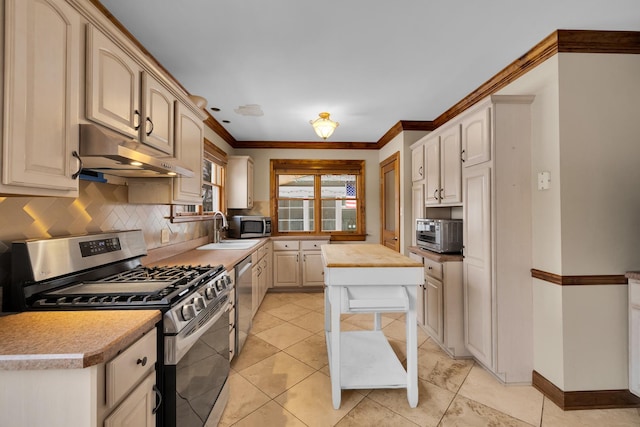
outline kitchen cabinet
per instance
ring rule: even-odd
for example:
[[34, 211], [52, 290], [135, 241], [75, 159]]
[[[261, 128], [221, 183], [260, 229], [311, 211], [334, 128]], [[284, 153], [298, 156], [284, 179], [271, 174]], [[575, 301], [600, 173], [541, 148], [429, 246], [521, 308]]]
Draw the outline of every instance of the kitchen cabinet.
[[79, 185], [73, 174], [79, 170], [79, 162], [72, 154], [78, 150], [78, 125], [81, 77], [81, 40], [82, 28], [81, 15], [64, 0], [5, 0], [4, 5], [4, 77], [2, 147], [2, 179], [0, 183], [0, 194], [72, 197], [77, 197]]
[[637, 396], [640, 396], [640, 281], [634, 279], [630, 279], [628, 284], [629, 300], [629, 391]]
[[[463, 272], [465, 345], [476, 359], [505, 383], [527, 383], [531, 381], [533, 345], [532, 283], [530, 273], [532, 263], [531, 210], [531, 137], [530, 106], [533, 96], [497, 96], [493, 95], [479, 104], [461, 118], [466, 150], [463, 172], [463, 231], [464, 251]], [[488, 144], [484, 139], [489, 136]]]
[[491, 160], [490, 126], [491, 120], [491, 105], [485, 105], [472, 113], [465, 116], [461, 123], [462, 139], [462, 160], [465, 167], [469, 167]]
[[236, 315], [237, 305], [237, 290], [235, 278], [235, 268], [226, 271], [231, 281], [229, 287], [230, 291], [229, 296], [229, 359], [231, 362], [236, 355], [237, 347], [236, 337], [237, 333], [237, 319]]
[[[156, 387], [157, 333], [155, 327], [111, 359], [85, 368], [67, 369], [38, 369], [1, 371], [3, 387], [12, 393], [4, 393], [1, 400], [0, 425], [9, 425], [17, 427], [37, 426], [62, 427], [101, 427], [132, 426], [153, 427], [156, 423], [155, 411], [160, 401], [160, 397]], [[33, 410], [33, 405], [37, 405], [37, 410]]]
[[446, 124], [443, 130], [438, 130], [436, 134], [432, 135], [425, 141], [425, 205], [458, 205], [462, 202], [461, 175], [461, 159], [460, 127], [457, 123], [450, 126]]
[[411, 167], [412, 175], [412, 182], [423, 180], [425, 178], [424, 173], [424, 147], [422, 143], [411, 145], [411, 149], [412, 169]]
[[226, 184], [227, 204], [227, 209], [249, 209], [253, 207], [254, 166], [253, 159], [248, 156], [229, 156], [227, 164], [227, 180]]
[[326, 244], [330, 244], [328, 240], [277, 240], [273, 242], [273, 258], [274, 262], [273, 277], [273, 287], [324, 286], [324, 276], [321, 253], [321, 245]]
[[144, 69], [137, 60], [122, 49], [108, 36], [92, 25], [87, 26], [87, 55], [86, 114], [87, 118], [138, 140], [143, 143], [172, 156], [174, 152], [174, 119], [176, 98], [167, 87]]
[[270, 287], [271, 281], [271, 263], [272, 243], [268, 242], [252, 253], [252, 316], [254, 316], [263, 300], [268, 288]]
[[424, 181], [419, 182], [414, 182], [412, 186], [412, 246], [416, 246], [416, 220], [419, 219], [424, 218], [425, 214], [425, 206], [424, 199], [425, 189]]
[[425, 275], [424, 285], [419, 286], [417, 300], [417, 319], [418, 323], [444, 351], [454, 358], [467, 357], [471, 355], [465, 347], [463, 321], [463, 294], [462, 271], [462, 256], [432, 253], [414, 247], [409, 249], [416, 251], [410, 253], [413, 259], [419, 258], [424, 265]]

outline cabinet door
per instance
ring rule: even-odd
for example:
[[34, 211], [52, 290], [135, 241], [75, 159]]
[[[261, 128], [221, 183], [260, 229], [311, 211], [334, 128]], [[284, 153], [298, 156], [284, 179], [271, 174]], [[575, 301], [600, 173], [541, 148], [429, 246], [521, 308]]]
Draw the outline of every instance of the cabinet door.
[[464, 193], [463, 215], [464, 225], [463, 230], [464, 252], [463, 270], [464, 318], [465, 346], [482, 363], [491, 368], [493, 360], [492, 341], [492, 293], [491, 268], [490, 167], [481, 167], [471, 170], [467, 170], [463, 179]]
[[253, 160], [247, 156], [229, 156], [227, 166], [227, 172], [228, 180], [226, 181], [227, 187], [227, 208], [232, 209], [247, 209], [253, 207], [253, 177], [254, 173], [253, 166]]
[[640, 307], [630, 307], [629, 313], [630, 319], [630, 327], [629, 331], [630, 335], [629, 344], [629, 359], [630, 363], [629, 370], [629, 390], [634, 394], [640, 397]]
[[194, 177], [188, 178], [178, 177], [174, 178], [174, 202], [202, 204], [202, 163], [203, 149], [204, 129], [203, 122], [187, 107], [181, 103], [176, 103], [176, 142], [175, 153], [176, 157], [186, 164], [194, 173]]
[[436, 205], [440, 203], [440, 197], [439, 193], [440, 189], [440, 141], [439, 137], [435, 137], [435, 138], [428, 140], [425, 145], [425, 197], [425, 205]]
[[300, 285], [299, 278], [299, 251], [274, 251], [273, 257], [274, 265], [274, 287], [283, 286], [289, 286], [291, 287]]
[[129, 56], [105, 35], [93, 26], [89, 25], [87, 31], [86, 114], [87, 118], [137, 139], [141, 123], [140, 94], [141, 67]]
[[414, 148], [411, 153], [412, 157], [412, 181], [419, 181], [424, 179], [424, 145], [419, 146]]
[[247, 163], [247, 208], [253, 208], [253, 204], [254, 182], [254, 165], [253, 160], [249, 159]]
[[16, 194], [51, 195], [76, 197], [78, 193], [78, 182], [71, 177], [80, 167], [71, 154], [78, 149], [78, 130], [80, 79], [80, 15], [63, 0], [7, 0], [5, 10], [5, 63], [4, 124], [2, 132], [2, 192]]
[[442, 282], [426, 275], [424, 297], [425, 295], [424, 307], [425, 311], [424, 318], [424, 326], [428, 333], [435, 339], [442, 343], [444, 339], [444, 307], [443, 286]]
[[439, 195], [441, 204], [459, 204], [462, 202], [461, 173], [461, 153], [460, 130], [460, 126], [455, 126], [441, 135], [440, 142], [440, 188]]
[[303, 286], [324, 286], [324, 273], [323, 269], [322, 256], [320, 251], [303, 251], [303, 261], [302, 266], [303, 270], [302, 274], [303, 278]]
[[152, 76], [147, 73], [143, 73], [142, 78], [142, 102], [144, 107], [143, 112], [144, 122], [140, 136], [140, 141], [162, 151], [171, 156], [174, 156], [174, 119], [176, 99], [172, 93]]
[[254, 265], [252, 268], [252, 293], [251, 291], [252, 299], [252, 318], [256, 313], [259, 306], [259, 291], [261, 276], [262, 271], [259, 265]]
[[491, 139], [490, 135], [491, 111], [491, 107], [486, 107], [474, 113], [463, 119], [462, 124], [462, 156], [464, 167], [468, 167], [491, 160], [490, 149], [491, 151], [490, 143]]
[[414, 183], [412, 186], [412, 246], [416, 246], [416, 220], [420, 218], [424, 218], [425, 206], [424, 199], [425, 189], [424, 183]]
[[138, 387], [131, 392], [109, 417], [104, 420], [104, 427], [155, 427], [156, 423], [156, 417], [153, 411], [156, 404], [156, 395], [153, 388], [155, 384], [155, 378], [156, 374], [155, 371], [148, 375]]

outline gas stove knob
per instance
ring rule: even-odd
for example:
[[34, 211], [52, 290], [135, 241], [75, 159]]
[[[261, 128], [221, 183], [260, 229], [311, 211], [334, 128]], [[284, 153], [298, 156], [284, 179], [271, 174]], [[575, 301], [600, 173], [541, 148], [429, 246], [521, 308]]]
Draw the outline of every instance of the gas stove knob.
[[193, 301], [195, 307], [197, 311], [200, 311], [204, 309], [206, 305], [205, 302], [204, 298], [200, 297], [195, 297]]
[[223, 279], [217, 279], [215, 282], [216, 289], [219, 291], [221, 291], [225, 289], [225, 285], [224, 284]]
[[223, 278], [225, 285], [225, 287], [229, 287], [227, 286], [231, 284], [231, 277], [227, 275], [226, 274]]
[[210, 300], [215, 298], [216, 296], [216, 292], [214, 287], [207, 287], [205, 290], [205, 294], [206, 298]]
[[188, 321], [192, 319], [196, 316], [196, 309], [194, 305], [192, 304], [185, 304], [181, 309], [181, 313], [183, 320]]

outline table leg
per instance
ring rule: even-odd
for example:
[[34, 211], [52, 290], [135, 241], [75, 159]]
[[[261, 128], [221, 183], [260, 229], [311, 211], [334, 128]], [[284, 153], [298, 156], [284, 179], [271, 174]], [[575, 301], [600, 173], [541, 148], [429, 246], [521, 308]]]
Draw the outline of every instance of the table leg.
[[406, 318], [406, 323], [407, 363], [407, 395], [410, 407], [415, 408], [418, 402], [417, 364], [417, 330], [416, 307], [416, 294], [415, 287], [406, 287], [409, 294], [409, 311], [405, 314]]
[[330, 334], [331, 346], [331, 354], [328, 356], [331, 358], [330, 371], [330, 375], [332, 391], [332, 400], [334, 409], [339, 409], [341, 402], [341, 374], [340, 357], [341, 353], [340, 344], [340, 329], [341, 299], [342, 287], [338, 286], [329, 287], [330, 292], [329, 297], [330, 307], [331, 330]]

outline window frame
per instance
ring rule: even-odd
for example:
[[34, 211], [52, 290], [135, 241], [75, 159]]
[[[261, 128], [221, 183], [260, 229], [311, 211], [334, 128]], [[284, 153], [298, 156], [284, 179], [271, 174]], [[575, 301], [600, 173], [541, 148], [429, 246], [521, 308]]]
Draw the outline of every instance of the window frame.
[[[317, 160], [295, 159], [270, 159], [270, 191], [272, 226], [272, 235], [283, 236], [302, 236], [306, 235], [329, 236], [334, 241], [366, 241], [366, 222], [365, 171], [365, 160]], [[278, 228], [278, 175], [316, 175], [314, 198], [314, 231], [287, 231], [280, 232]], [[356, 175], [356, 191], [357, 209], [356, 214], [357, 222], [355, 231], [322, 231], [322, 197], [319, 183], [321, 175], [333, 175]]]

